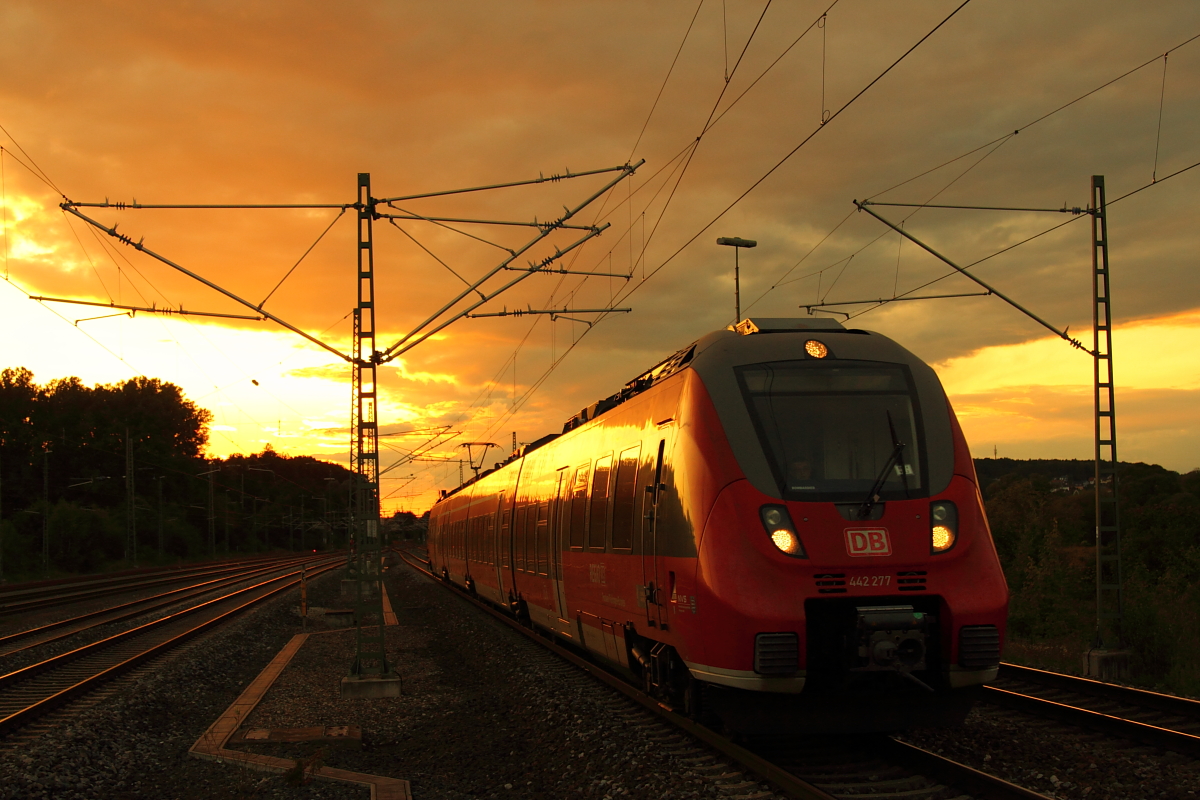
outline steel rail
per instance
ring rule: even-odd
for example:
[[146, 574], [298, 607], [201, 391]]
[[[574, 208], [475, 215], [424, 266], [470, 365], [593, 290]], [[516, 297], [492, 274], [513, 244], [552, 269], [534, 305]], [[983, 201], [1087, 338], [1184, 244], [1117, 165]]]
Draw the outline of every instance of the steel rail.
[[[1163, 749], [1200, 757], [1200, 736], [1180, 729], [1186, 726], [1200, 731], [1200, 702], [1149, 691], [1114, 685], [1088, 679], [1003, 663], [1000, 675], [1001, 681], [1031, 684], [1060, 694], [1050, 697], [1041, 696], [1024, 686], [984, 686], [983, 700], [992, 704], [1098, 731], [1110, 736], [1128, 739]], [[1132, 719], [1130, 715], [1168, 717], [1152, 721]], [[1113, 708], [1113, 703], [1124, 707]]]
[[1182, 697], [1071, 675], [1002, 662], [999, 675], [1001, 679], [1026, 681], [1065, 690], [1079, 692], [1112, 700], [1141, 706], [1168, 713], [1200, 718], [1200, 701]]
[[[230, 593], [106, 638], [15, 671], [0, 675], [0, 690], [8, 687], [129, 639], [152, 631], [170, 624], [185, 616], [196, 613], [211, 606], [254, 591], [272, 583], [287, 579], [300, 571], [296, 570], [258, 583]], [[344, 562], [340, 558], [332, 563], [339, 564]]]
[[[36, 627], [0, 636], [0, 647], [18, 641], [83, 623], [91, 623], [9, 650], [0, 652], [0, 658], [4, 658], [24, 650], [50, 643], [99, 626], [132, 618], [220, 588], [224, 585], [251, 578], [293, 563], [305, 564], [325, 560], [320, 558], [294, 559], [275, 565], [260, 566], [238, 573], [182, 587], [148, 597], [139, 599]], [[98, 621], [94, 621], [99, 617], [108, 617]]]
[[154, 568], [150, 567], [127, 570], [115, 573], [86, 575], [12, 584], [0, 588], [0, 599], [19, 596], [41, 596], [59, 591], [64, 587], [107, 585], [136, 582], [152, 576], [189, 575], [215, 569], [242, 566], [258, 563], [267, 563], [278, 560], [280, 556], [271, 556], [248, 559], [230, 559], [192, 564], [185, 567]]
[[[125, 581], [104, 587], [63, 594], [48, 591], [41, 596], [16, 602], [0, 604], [0, 617], [53, 606], [88, 600], [159, 585], [173, 583], [202, 575], [211, 575], [228, 574], [238, 571], [236, 567], [225, 567], [207, 572], [197, 571], [187, 575], [170, 575], [145, 581]], [[281, 563], [286, 563], [293, 559], [280, 559]]]
[[[429, 569], [427, 560], [422, 564], [415, 563], [405, 551], [397, 551], [405, 563], [521, 634], [544, 647], [715, 750], [797, 800], [837, 800], [840, 795], [831, 793], [674, 710], [670, 705], [642, 692], [615, 675], [550, 640], [455, 586], [442, 580]], [[1047, 800], [1046, 796], [914, 746], [885, 737], [881, 746], [898, 766], [917, 765], [921, 773], [969, 791], [983, 800]], [[931, 796], [943, 787], [930, 787]]]
[[[81, 680], [0, 720], [0, 736], [6, 736], [15, 730], [91, 691], [103, 683], [120, 676], [155, 657], [162, 654], [233, 617], [245, 610], [286, 590], [299, 583], [297, 578], [272, 589], [206, 621]], [[313, 573], [313, 577], [338, 568], [342, 563], [340, 559]], [[260, 586], [286, 579], [297, 573], [290, 573], [280, 578], [264, 582]], [[229, 599], [250, 590], [243, 590], [220, 599]], [[207, 603], [197, 609], [211, 604]]]

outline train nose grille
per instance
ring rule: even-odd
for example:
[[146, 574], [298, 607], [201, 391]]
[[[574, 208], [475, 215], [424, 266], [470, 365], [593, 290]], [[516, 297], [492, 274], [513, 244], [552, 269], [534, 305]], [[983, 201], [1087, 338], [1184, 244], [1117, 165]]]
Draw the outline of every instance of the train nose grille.
[[799, 668], [799, 648], [797, 633], [759, 633], [755, 639], [755, 648], [754, 669], [756, 673], [764, 675], [787, 675], [796, 673]]
[[960, 629], [959, 655], [959, 663], [962, 667], [971, 668], [989, 667], [998, 665], [1000, 661], [1000, 638], [998, 630], [995, 626], [988, 625], [984, 626], [967, 626]]
[[819, 594], [846, 593], [847, 589], [834, 587], [844, 587], [846, 583], [844, 573], [830, 573], [826, 574], [818, 574], [814, 576]]

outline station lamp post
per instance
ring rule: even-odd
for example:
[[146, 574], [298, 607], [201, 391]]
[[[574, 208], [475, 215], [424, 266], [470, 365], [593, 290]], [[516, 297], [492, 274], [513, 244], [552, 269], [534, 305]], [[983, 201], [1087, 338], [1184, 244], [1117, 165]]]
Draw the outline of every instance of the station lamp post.
[[721, 237], [716, 240], [717, 245], [728, 246], [735, 248], [735, 325], [741, 321], [740, 304], [740, 287], [739, 250], [742, 248], [753, 248], [757, 246], [757, 241], [735, 237]]

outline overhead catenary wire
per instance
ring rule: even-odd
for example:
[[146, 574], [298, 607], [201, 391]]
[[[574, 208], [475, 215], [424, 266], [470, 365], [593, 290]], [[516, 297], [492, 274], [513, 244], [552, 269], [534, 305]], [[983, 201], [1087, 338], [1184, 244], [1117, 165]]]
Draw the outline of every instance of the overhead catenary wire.
[[179, 271], [240, 304], [259, 311], [267, 318], [347, 361], [351, 358], [324, 342], [296, 327], [270, 312], [257, 307], [253, 303], [242, 298], [163, 256], [145, 247], [142, 242], [135, 242], [128, 237], [118, 233], [115, 226], [109, 228], [81, 213], [69, 203], [65, 203], [61, 205], [65, 211], [77, 216], [86, 222], [122, 242]]
[[[673, 158], [672, 162], [682, 156], [684, 160], [678, 176], [652, 227], [648, 238], [643, 234], [642, 253], [643, 257], [660, 224], [666, 213], [704, 135], [716, 125], [782, 58], [810, 30], [815, 26], [815, 22], [803, 33], [754, 79], [747, 88], [732, 101], [719, 115], [715, 116], [733, 77], [755, 37], [772, 3], [768, 0], [753, 28], [732, 70], [727, 71], [726, 78], [699, 134]], [[651, 200], [656, 199], [666, 185], [665, 183]], [[608, 214], [614, 211], [621, 205], [620, 201]], [[605, 210], [607, 199], [601, 211]], [[631, 267], [632, 274], [636, 267]], [[597, 220], [604, 218], [598, 216]], [[834, 0], [835, 5], [839, 0]]]
[[258, 306], [261, 309], [271, 297], [293, 273], [300, 264], [322, 240], [324, 237], [344, 215], [347, 207], [343, 206], [338, 214], [305, 251], [295, 263], [270, 291]]
[[[389, 223], [403, 234], [415, 244], [423, 251], [436, 261], [465, 285], [470, 286], [470, 282], [451, 267], [442, 259], [435, 254], [402, 227], [393, 219], [388, 219]], [[484, 297], [483, 291], [476, 290], [480, 297]]]
[[[965, 0], [929, 31], [832, 114], [825, 124], [819, 125], [722, 210], [660, 263], [646, 278], [647, 281], [668, 265], [686, 249], [788, 161], [832, 121], [838, 117], [952, 18], [972, 1]], [[644, 281], [633, 286], [623, 295], [617, 298], [618, 302], [622, 301], [646, 282]]]
[[631, 161], [637, 150], [671, 76], [687, 41], [705, 0], [700, 0], [693, 14], [678, 48], [657, 93], [641, 129], [626, 161]]
[[1080, 341], [1070, 336], [1066, 330], [1060, 330], [1034, 313], [990, 285], [918, 239], [913, 235], [871, 210], [867, 203], [855, 200], [855, 205], [862, 211], [866, 212], [948, 265], [961, 274], [983, 287], [991, 293], [1048, 329], [1078, 349], [1091, 353]]
[[[268, 426], [257, 420], [242, 407], [220, 389], [209, 373], [171, 331], [167, 329], [160, 310], [155, 310], [154, 315], [166, 332], [194, 366], [217, 391], [247, 419], [263, 430], [268, 430]], [[162, 291], [151, 281], [127, 258], [123, 252], [114, 248], [89, 225], [87, 229], [102, 250], [108, 255], [119, 275], [125, 274], [117, 260], [118, 257], [159, 296], [170, 305], [170, 301]], [[180, 317], [190, 325], [193, 332], [203, 338], [212, 349], [222, 355], [230, 364], [237, 365], [236, 361], [223, 351], [205, 334], [203, 329], [194, 325], [187, 314]], [[74, 229], [69, 215], [64, 214], [64, 218], [76, 237], [82, 249], [87, 252]], [[280, 398], [269, 392], [268, 393], [298, 416], [303, 416]], [[130, 284], [146, 304], [150, 302], [131, 280]], [[236, 446], [236, 442], [223, 431], [216, 431], [229, 443]], [[97, 277], [103, 286], [103, 280], [97, 269]], [[210, 393], [197, 398], [197, 402], [210, 395]]]
[[29, 162], [29, 166], [20, 161], [20, 159], [16, 159], [21, 165], [25, 167], [47, 186], [52, 189], [60, 196], [65, 196], [49, 177], [4, 126], [0, 124], [0, 132], [3, 132]]
[[[748, 195], [805, 145], [820, 130], [825, 128], [824, 123], [805, 138], [722, 211], [636, 284], [631, 285], [617, 296], [614, 302], [622, 302], [635, 292], [676, 258], [686, 248]], [[965, 0], [940, 22], [838, 109], [826, 122], [830, 122], [837, 117], [961, 10], [971, 1]], [[572, 342], [562, 354], [555, 357], [550, 367], [526, 391], [507, 413], [503, 414], [496, 424], [502, 424], [510, 417], [517, 412], [562, 361], [583, 339], [593, 328], [588, 327], [580, 337]], [[713, 115], [720, 103], [720, 95], [706, 123], [706, 127], [714, 121]], [[688, 155], [688, 161], [694, 152], [694, 148]], [[653, 238], [653, 227], [648, 241]]]
[[[147, 305], [143, 310], [153, 311], [160, 324], [164, 324], [161, 316], [164, 310], [169, 313], [178, 313], [173, 309], [173, 305], [163, 292], [141, 273], [133, 263], [119, 250], [110, 246], [106, 239], [101, 238], [93, 227], [87, 226], [89, 232], [97, 242], [101, 250], [107, 254], [118, 272], [118, 280], [125, 272], [117, 261], [117, 256], [121, 258], [137, 276], [141, 279], [169, 305], [165, 308], [156, 308], [135, 284], [130, 280], [130, 285]], [[32, 175], [42, 183], [56, 192], [66, 201], [67, 199], [50, 178], [23, 149], [1, 125], [0, 128], [18, 147], [30, 163], [24, 163], [6, 148], [0, 147], [0, 169], [4, 168], [4, 156], [14, 159]], [[122, 355], [116, 352], [90, 333], [81, 329], [77, 324], [43, 302], [39, 304], [55, 316], [67, 323], [120, 362], [137, 377], [145, 377], [145, 373], [138, 369]], [[110, 304], [114, 303], [114, 299], [92, 257], [70, 220], [70, 216], [64, 214], [64, 219], [92, 268], [102, 288], [109, 297]], [[174, 335], [167, 331], [172, 340], [186, 355], [205, 378], [220, 392], [210, 375]], [[200, 328], [193, 325], [192, 329], [208, 342], [209, 346], [222, 355], [231, 363], [236, 363], [209, 339]], [[244, 417], [266, 431], [266, 426], [256, 420], [235, 402], [232, 403]], [[29, 298], [31, 294], [10, 279], [6, 259], [6, 280]], [[274, 398], [302, 419], [301, 414], [280, 398]], [[235, 442], [223, 431], [216, 431], [225, 439], [236, 446]], [[7, 201], [5, 184], [4, 211], [7, 220]], [[7, 224], [4, 231], [7, 246]], [[184, 316], [184, 320], [192, 324], [188, 317]], [[238, 315], [227, 315], [234, 318]], [[226, 394], [226, 401], [230, 400]]]
[[1152, 183], [1156, 181], [1157, 170], [1157, 166], [1161, 141], [1162, 121], [1165, 96], [1165, 86], [1167, 71], [1169, 53], [1165, 53], [1162, 57], [1163, 61], [1163, 71], [1160, 92], [1160, 102], [1158, 111], [1158, 115], [1154, 161], [1152, 173]]
[[1165, 59], [1170, 54], [1188, 45], [1200, 38], [1200, 33], [1190, 36], [1161, 55], [1157, 55], [1122, 73], [1113, 78], [1041, 115], [1011, 132], [976, 147], [956, 157], [883, 190], [870, 195], [867, 199], [873, 199], [903, 186], [940, 168], [1009, 137], [1016, 135], [1042, 122], [1093, 95], [1156, 62], [1161, 58]]
[[[1003, 248], [963, 266], [962, 270], [966, 270], [1044, 236], [1087, 216], [1075, 216], [1049, 228]], [[1200, 166], [1200, 160], [1165, 176], [1138, 187], [1114, 199], [1105, 201], [1108, 207], [1168, 180], [1188, 172]], [[852, 314], [851, 319], [875, 310], [893, 300], [903, 299], [907, 295], [925, 288], [955, 275], [958, 271], [952, 271], [911, 289], [894, 298], [886, 300], [878, 306]]]

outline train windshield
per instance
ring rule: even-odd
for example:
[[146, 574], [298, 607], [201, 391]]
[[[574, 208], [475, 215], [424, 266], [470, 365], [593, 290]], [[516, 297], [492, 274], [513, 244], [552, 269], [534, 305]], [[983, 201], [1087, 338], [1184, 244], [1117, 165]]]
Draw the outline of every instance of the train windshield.
[[880, 499], [901, 499], [925, 495], [920, 412], [908, 369], [900, 365], [868, 362], [834, 363], [807, 361], [775, 362], [738, 367], [736, 371], [751, 416], [784, 497], [792, 500], [863, 502], [879, 481], [881, 485]]

